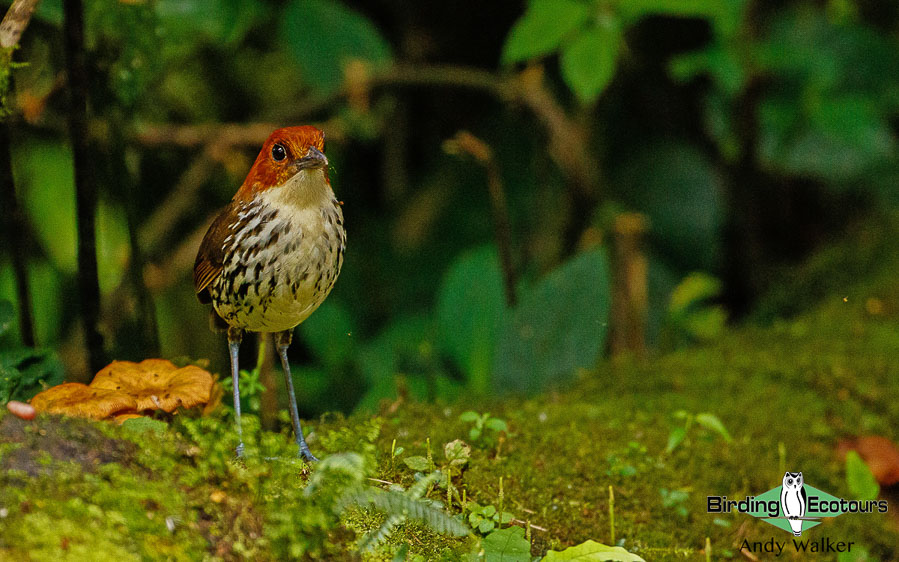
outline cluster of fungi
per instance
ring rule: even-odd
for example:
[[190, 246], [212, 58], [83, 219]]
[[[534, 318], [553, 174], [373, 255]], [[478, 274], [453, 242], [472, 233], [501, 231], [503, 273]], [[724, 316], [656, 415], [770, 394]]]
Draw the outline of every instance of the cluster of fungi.
[[196, 407], [213, 408], [221, 398], [221, 390], [210, 373], [199, 367], [191, 365], [179, 368], [169, 361], [161, 359], [148, 359], [138, 363], [127, 361], [115, 361], [98, 372], [90, 384], [67, 383], [52, 387], [34, 396], [30, 402], [35, 411], [89, 418], [97, 420], [107, 419], [121, 423], [128, 419], [140, 417], [160, 411], [170, 413]]

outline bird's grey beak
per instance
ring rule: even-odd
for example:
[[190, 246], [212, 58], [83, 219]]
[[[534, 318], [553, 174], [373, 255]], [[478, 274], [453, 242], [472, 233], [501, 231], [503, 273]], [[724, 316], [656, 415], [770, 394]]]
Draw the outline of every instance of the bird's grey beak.
[[322, 152], [313, 146], [309, 148], [306, 156], [295, 161], [294, 165], [297, 170], [322, 168], [328, 166], [328, 159]]

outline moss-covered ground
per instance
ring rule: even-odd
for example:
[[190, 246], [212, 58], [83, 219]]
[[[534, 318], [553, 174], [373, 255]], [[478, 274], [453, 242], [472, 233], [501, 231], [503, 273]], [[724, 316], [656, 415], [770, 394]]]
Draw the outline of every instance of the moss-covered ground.
[[[249, 416], [247, 459], [233, 460], [234, 437], [227, 414], [199, 419], [182, 416], [169, 425], [126, 423], [123, 427], [43, 415], [30, 422], [0, 415], [0, 560], [244, 559], [354, 558], [357, 539], [383, 522], [383, 513], [334, 504], [349, 484], [411, 486], [416, 475], [403, 459], [431, 454], [436, 467], [444, 466], [443, 444], [468, 437], [471, 424], [458, 420], [464, 410], [486, 411], [508, 423], [508, 431], [493, 441], [491, 431], [474, 443], [470, 461], [451, 480], [465, 499], [511, 511], [517, 524], [529, 527], [533, 556], [591, 539], [611, 543], [609, 488], [614, 490], [614, 540], [647, 560], [704, 559], [707, 537], [713, 559], [743, 559], [741, 541], [789, 540], [788, 534], [747, 515], [706, 513], [707, 495], [726, 495], [736, 500], [778, 487], [785, 469], [804, 472], [806, 483], [840, 497], [852, 498], [836, 447], [840, 439], [869, 433], [899, 440], [899, 231], [887, 220], [861, 228], [840, 245], [819, 255], [768, 299], [753, 322], [734, 329], [714, 344], [682, 350], [646, 361], [618, 360], [580, 374], [575, 385], [528, 399], [472, 399], [449, 405], [399, 402], [386, 405], [379, 417], [335, 417], [309, 422], [311, 448], [322, 456], [352, 450], [360, 455], [318, 469], [294, 460], [289, 434], [259, 432]], [[853, 554], [880, 560], [899, 559], [899, 524], [891, 514], [849, 514], [828, 520], [805, 536], [854, 542]], [[479, 551], [478, 534], [457, 538], [445, 536], [415, 522], [399, 525], [370, 557], [389, 560], [396, 556], [455, 559]], [[694, 422], [674, 452], [664, 452], [672, 429], [685, 424], [676, 412], [714, 414], [733, 437], [732, 442]], [[428, 496], [446, 502], [447, 492], [435, 485]], [[788, 549], [783, 557], [801, 557]]]

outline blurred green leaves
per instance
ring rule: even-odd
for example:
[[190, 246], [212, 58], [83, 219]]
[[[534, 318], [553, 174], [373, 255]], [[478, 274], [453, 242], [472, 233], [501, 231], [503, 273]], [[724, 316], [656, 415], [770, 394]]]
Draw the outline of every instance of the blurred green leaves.
[[721, 296], [722, 284], [720, 280], [705, 273], [696, 272], [683, 279], [672, 292], [668, 310], [667, 327], [669, 331], [669, 338], [675, 341], [674, 346], [691, 341], [705, 342], [720, 337], [724, 331], [727, 313], [723, 306], [709, 302]]
[[561, 57], [562, 76], [579, 98], [588, 101], [596, 99], [606, 87], [614, 75], [622, 36], [617, 22], [611, 20], [605, 23], [586, 30], [573, 40], [563, 51]]
[[[0, 347], [0, 405], [12, 400], [26, 401], [47, 386], [53, 386], [62, 382], [64, 376], [63, 365], [53, 351], [25, 347], [12, 344]], [[8, 332], [13, 322], [14, 308], [10, 302], [0, 299], [0, 339]]]
[[605, 348], [610, 307], [610, 275], [605, 253], [601, 250], [593, 250], [580, 254], [539, 280], [534, 287], [523, 295], [519, 304], [507, 321], [497, 343], [497, 348], [494, 358], [494, 387], [497, 391], [531, 393], [572, 377], [579, 368], [589, 368], [594, 366]]
[[436, 313], [439, 340], [447, 353], [468, 376], [469, 386], [474, 390], [481, 393], [488, 391], [495, 345], [506, 317], [502, 277], [496, 247], [487, 246], [463, 253], [450, 267], [438, 292]]
[[[77, 267], [74, 176], [71, 150], [63, 144], [34, 140], [17, 147], [14, 160], [14, 174], [23, 195], [24, 204], [39, 241], [56, 269], [63, 275], [74, 275]], [[97, 235], [98, 269], [101, 291], [108, 293], [118, 286], [125, 272], [130, 256], [127, 224], [123, 212], [118, 207], [102, 201], [97, 210]]]
[[579, 0], [534, 0], [529, 5], [525, 13], [515, 24], [510, 31], [503, 49], [502, 58], [504, 63], [520, 62], [539, 56], [549, 54], [557, 50], [568, 35], [579, 30], [588, 19], [590, 10], [589, 4]]
[[880, 490], [880, 486], [869, 468], [865, 462], [856, 451], [852, 450], [847, 452], [845, 464], [847, 485], [854, 499], [861, 500], [873, 500], [877, 498]]
[[293, 0], [284, 7], [281, 17], [280, 39], [300, 69], [303, 81], [315, 89], [324, 92], [334, 91], [342, 84], [345, 65], [351, 60], [360, 59], [374, 68], [382, 67], [390, 62], [392, 57], [390, 47], [377, 28], [366, 18], [336, 1], [330, 0]]

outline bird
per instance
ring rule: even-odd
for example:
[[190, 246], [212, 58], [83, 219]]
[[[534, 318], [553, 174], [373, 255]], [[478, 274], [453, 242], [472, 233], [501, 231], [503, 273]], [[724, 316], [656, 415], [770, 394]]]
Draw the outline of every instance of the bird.
[[783, 514], [789, 519], [790, 526], [794, 535], [798, 537], [802, 534], [803, 519], [807, 510], [807, 496], [804, 486], [802, 472], [786, 472], [783, 478], [783, 484], [781, 494], [781, 506]]
[[316, 127], [307, 125], [280, 128], [272, 132], [263, 145], [245, 180], [229, 203], [212, 222], [199, 247], [194, 268], [195, 292], [201, 303], [212, 303], [214, 321], [226, 330], [230, 356], [236, 429], [238, 436], [237, 457], [243, 457], [244, 447], [241, 422], [238, 353], [245, 332], [272, 333], [282, 366], [289, 399], [290, 415], [300, 456], [309, 461], [318, 460], [311, 452], [305, 440], [300, 422], [287, 353], [294, 329], [314, 312], [331, 292], [342, 267], [346, 243], [342, 204], [336, 198], [329, 180], [329, 162], [324, 153], [324, 133]]

